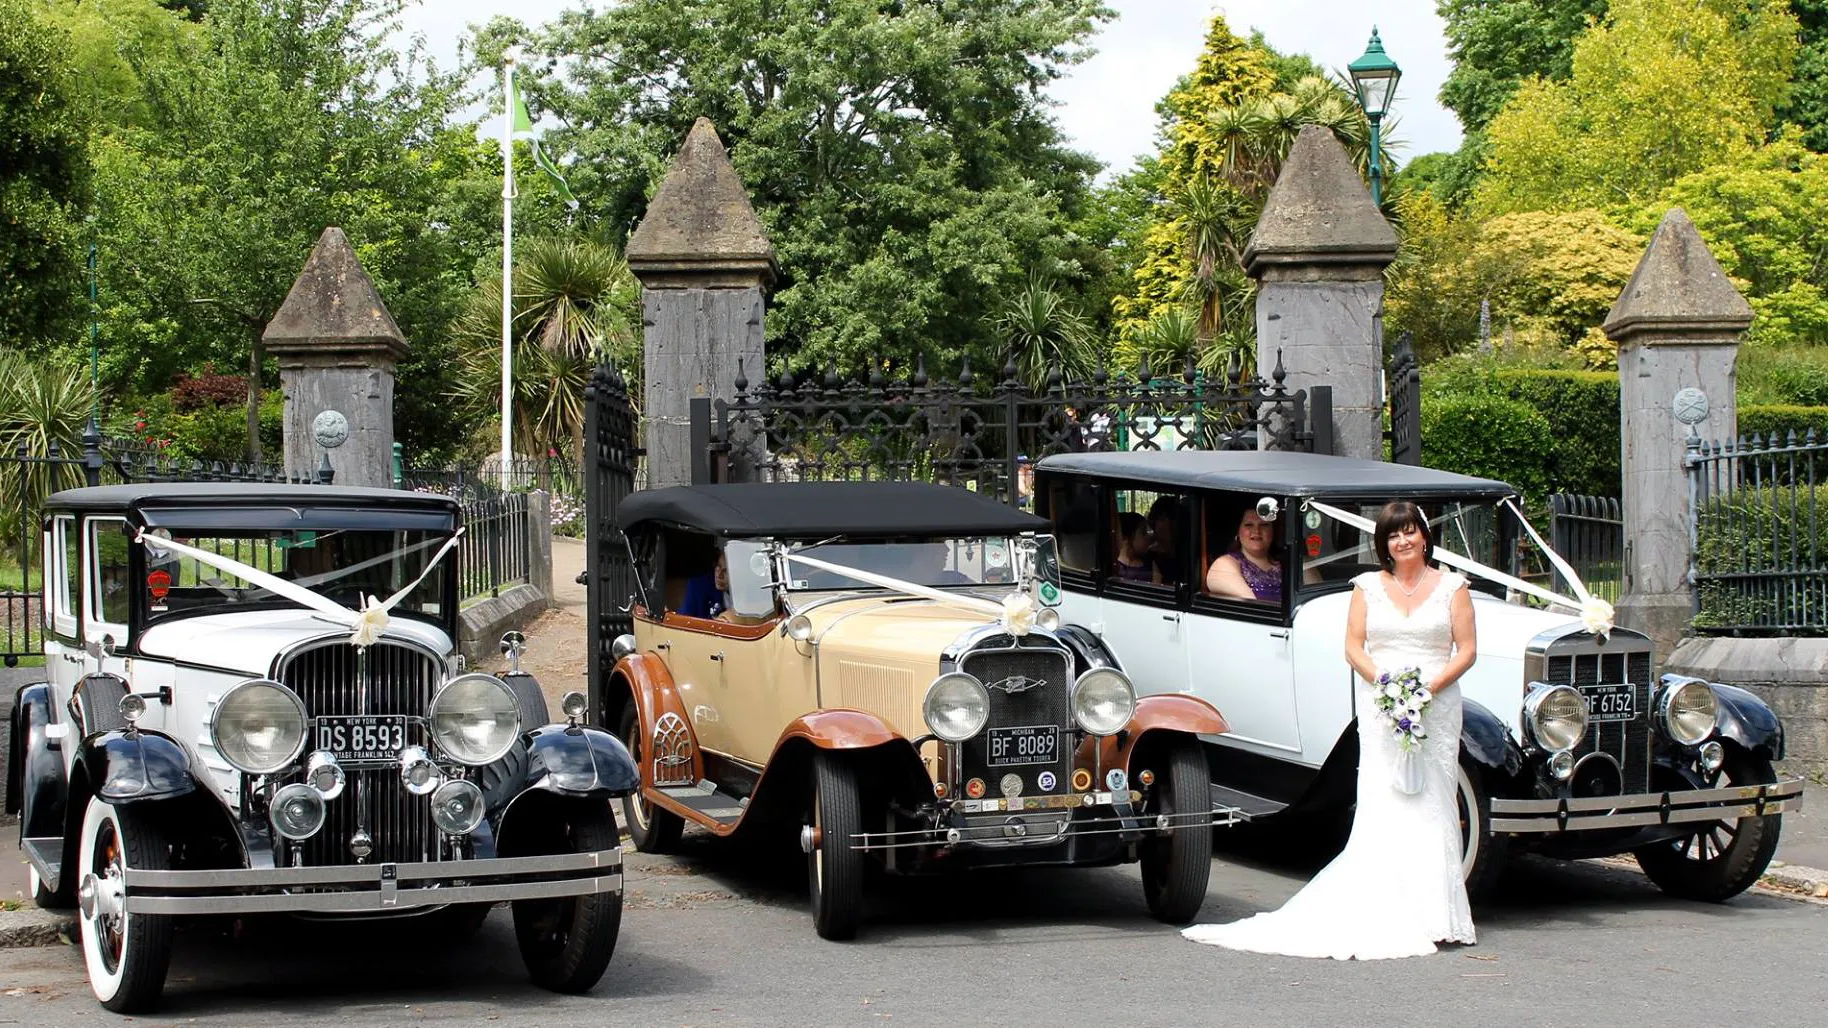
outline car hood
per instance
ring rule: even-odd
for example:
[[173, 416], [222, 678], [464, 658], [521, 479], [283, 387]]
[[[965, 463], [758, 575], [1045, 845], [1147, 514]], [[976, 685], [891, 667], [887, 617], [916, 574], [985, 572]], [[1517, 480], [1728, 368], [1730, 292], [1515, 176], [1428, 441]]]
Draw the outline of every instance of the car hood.
[[[268, 610], [235, 612], [183, 618], [155, 625], [141, 634], [138, 649], [145, 657], [203, 664], [257, 676], [269, 674], [273, 659], [284, 649], [303, 641], [330, 636], [347, 636], [349, 630], [304, 610]], [[436, 626], [398, 616], [391, 620], [384, 639], [412, 642], [428, 648], [442, 656], [451, 653], [451, 639]]]

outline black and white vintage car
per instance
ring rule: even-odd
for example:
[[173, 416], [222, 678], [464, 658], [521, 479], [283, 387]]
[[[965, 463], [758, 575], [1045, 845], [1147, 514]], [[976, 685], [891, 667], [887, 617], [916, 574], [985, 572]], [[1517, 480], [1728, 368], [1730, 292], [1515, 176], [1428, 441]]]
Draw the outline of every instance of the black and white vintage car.
[[509, 900], [521, 953], [534, 981], [561, 992], [589, 989], [603, 975], [618, 936], [622, 891], [620, 845], [610, 799], [636, 788], [636, 770], [619, 740], [579, 723], [584, 697], [565, 697], [567, 723], [550, 723], [541, 690], [529, 675], [465, 673], [456, 654], [458, 505], [447, 498], [408, 492], [311, 486], [199, 484], [85, 488], [53, 494], [44, 508], [45, 679], [19, 690], [13, 715], [6, 809], [17, 812], [38, 904], [78, 908], [84, 958], [95, 995], [112, 1011], [147, 1010], [162, 994], [178, 915], [420, 916], [444, 935], [475, 930], [494, 903]]
[[[1037, 510], [1054, 523], [1064, 588], [1063, 619], [1095, 627], [1143, 693], [1192, 693], [1223, 709], [1231, 731], [1206, 739], [1215, 801], [1260, 819], [1347, 809], [1353, 801], [1357, 761], [1352, 672], [1343, 655], [1351, 579], [1377, 567], [1370, 527], [1381, 505], [1398, 498], [1422, 504], [1437, 544], [1436, 557], [1471, 572], [1478, 660], [1462, 680], [1465, 699], [1459, 786], [1467, 880], [1475, 894], [1491, 882], [1509, 851], [1520, 848], [1570, 858], [1632, 852], [1652, 880], [1672, 895], [1719, 902], [1756, 883], [1775, 852], [1782, 812], [1801, 805], [1800, 779], [1780, 779], [1772, 767], [1785, 748], [1782, 725], [1766, 704], [1745, 689], [1657, 672], [1647, 637], [1608, 625], [1609, 607], [1587, 596], [1538, 609], [1517, 600], [1548, 591], [1516, 575], [1525, 552], [1554, 561], [1524, 521], [1507, 484], [1418, 467], [1301, 453], [1181, 451], [1062, 454], [1037, 466]], [[1208, 571], [1231, 548], [1247, 515], [1273, 529], [1269, 552], [1281, 570], [1239, 597]]]

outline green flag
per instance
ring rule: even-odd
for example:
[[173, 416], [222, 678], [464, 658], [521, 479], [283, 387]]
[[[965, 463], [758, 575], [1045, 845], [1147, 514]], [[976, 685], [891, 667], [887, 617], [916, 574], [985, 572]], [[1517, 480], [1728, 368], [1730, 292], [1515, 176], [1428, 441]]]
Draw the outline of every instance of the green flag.
[[513, 119], [510, 136], [513, 140], [527, 140], [530, 144], [535, 164], [553, 180], [561, 197], [569, 208], [574, 210], [579, 207], [579, 203], [570, 190], [567, 182], [556, 166], [545, 154], [533, 130], [530, 118], [519, 92], [518, 85], [509, 78], [510, 104]]

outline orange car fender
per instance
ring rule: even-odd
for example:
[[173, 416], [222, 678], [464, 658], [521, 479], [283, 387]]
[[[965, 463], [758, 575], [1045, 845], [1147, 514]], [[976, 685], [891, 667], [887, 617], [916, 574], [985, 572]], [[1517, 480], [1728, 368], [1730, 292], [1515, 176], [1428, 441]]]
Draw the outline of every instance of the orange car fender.
[[1117, 736], [1085, 737], [1075, 752], [1075, 767], [1123, 768], [1127, 771], [1139, 770], [1130, 767], [1131, 761], [1143, 740], [1154, 732], [1182, 732], [1195, 735], [1213, 735], [1228, 732], [1230, 728], [1222, 715], [1209, 701], [1185, 694], [1157, 694], [1138, 698], [1136, 711], [1126, 731]]
[[[659, 655], [649, 652], [637, 652], [626, 657], [616, 665], [611, 675], [627, 683], [641, 728], [643, 759], [639, 760], [642, 786], [653, 788], [652, 744], [658, 722], [668, 714], [674, 715], [687, 734], [692, 764], [692, 782], [703, 780], [703, 761], [690, 721], [669, 670]], [[613, 734], [619, 726], [606, 726]]]
[[793, 740], [802, 739], [821, 749], [836, 750], [868, 749], [905, 738], [880, 718], [860, 710], [841, 708], [832, 708], [805, 715], [790, 723], [776, 742], [776, 753]]

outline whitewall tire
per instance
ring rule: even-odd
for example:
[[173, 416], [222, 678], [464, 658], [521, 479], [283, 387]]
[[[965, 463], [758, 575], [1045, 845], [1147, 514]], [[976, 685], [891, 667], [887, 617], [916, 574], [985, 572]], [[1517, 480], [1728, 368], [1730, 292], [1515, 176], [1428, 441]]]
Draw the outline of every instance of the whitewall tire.
[[173, 922], [169, 916], [126, 912], [123, 874], [129, 870], [164, 870], [170, 866], [170, 847], [152, 819], [134, 808], [119, 808], [98, 797], [91, 800], [84, 816], [78, 865], [69, 872], [75, 876], [83, 954], [93, 992], [104, 1007], [118, 1013], [136, 1013], [151, 1009], [160, 998], [169, 965]]

